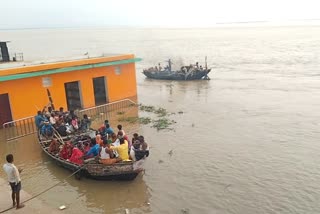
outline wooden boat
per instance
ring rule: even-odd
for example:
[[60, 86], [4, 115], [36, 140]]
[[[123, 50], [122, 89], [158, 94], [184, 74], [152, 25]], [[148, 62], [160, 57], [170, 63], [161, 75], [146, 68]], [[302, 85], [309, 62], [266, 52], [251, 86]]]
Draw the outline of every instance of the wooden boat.
[[[39, 137], [39, 143], [43, 151], [60, 166], [69, 170], [73, 172], [77, 172], [75, 175], [76, 178], [79, 179], [84, 176], [90, 178], [100, 180], [131, 180], [135, 179], [140, 172], [143, 171], [143, 167], [144, 159], [137, 161], [122, 162], [116, 163], [112, 165], [107, 165], [98, 163], [95, 159], [81, 165], [76, 164], [62, 158], [57, 154], [49, 152], [49, 145], [52, 140], [41, 140]], [[93, 134], [89, 133], [89, 136]], [[82, 134], [83, 136], [86, 134]], [[95, 130], [94, 133], [95, 135]]]
[[154, 79], [169, 80], [197, 80], [204, 79], [209, 80], [208, 73], [212, 70], [207, 68], [207, 66], [203, 67], [198, 65], [198, 63], [195, 65], [186, 66], [182, 66], [180, 70], [173, 71], [172, 68], [172, 63], [170, 59], [168, 61], [168, 66], [167, 66], [163, 69], [159, 66], [158, 68], [157, 66], [146, 69], [143, 70], [143, 73], [146, 77]]

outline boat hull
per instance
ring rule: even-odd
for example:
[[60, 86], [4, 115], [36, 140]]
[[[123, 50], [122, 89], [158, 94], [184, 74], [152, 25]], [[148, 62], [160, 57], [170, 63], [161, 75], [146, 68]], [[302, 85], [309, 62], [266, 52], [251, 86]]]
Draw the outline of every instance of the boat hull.
[[160, 72], [156, 72], [152, 71], [144, 70], [143, 73], [146, 77], [153, 79], [168, 80], [182, 80], [180, 81], [187, 80], [195, 80], [208, 79], [208, 76], [207, 76], [210, 71], [210, 69], [209, 69], [207, 70], [206, 70], [195, 72], [189, 75], [185, 74], [181, 72], [168, 72], [164, 71]]
[[97, 180], [134, 180], [138, 175], [143, 170], [142, 165], [144, 161], [143, 159], [135, 162], [125, 162], [117, 163], [110, 165], [101, 164], [94, 162], [85, 163], [84, 165], [78, 165], [63, 159], [58, 156], [53, 154], [48, 151], [48, 147], [43, 142], [39, 141], [40, 146], [45, 154], [55, 161], [57, 165], [73, 172], [78, 172], [74, 175], [79, 179], [82, 177], [86, 177]]

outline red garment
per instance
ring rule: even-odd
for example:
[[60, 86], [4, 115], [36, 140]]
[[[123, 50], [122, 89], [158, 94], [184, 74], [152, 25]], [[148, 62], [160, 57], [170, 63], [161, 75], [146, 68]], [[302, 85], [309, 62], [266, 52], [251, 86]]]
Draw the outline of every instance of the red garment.
[[83, 158], [83, 152], [79, 149], [76, 147], [74, 148], [73, 148], [71, 157], [69, 159], [70, 162], [81, 165], [83, 164], [82, 156]]
[[104, 124], [97, 130], [101, 133], [103, 133], [105, 129], [105, 124]]
[[58, 144], [57, 140], [53, 139], [51, 143], [50, 144], [48, 151], [55, 154], [59, 152], [59, 142]]
[[66, 142], [68, 143], [65, 143], [61, 151], [60, 152], [60, 157], [64, 159], [69, 159], [71, 155], [72, 151], [72, 147], [73, 147], [70, 142]]

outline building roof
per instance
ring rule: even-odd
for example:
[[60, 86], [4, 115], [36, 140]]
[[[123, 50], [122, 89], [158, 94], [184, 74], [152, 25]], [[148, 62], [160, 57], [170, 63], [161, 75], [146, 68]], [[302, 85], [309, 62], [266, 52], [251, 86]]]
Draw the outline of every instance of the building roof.
[[26, 78], [46, 75], [73, 71], [78, 70], [108, 66], [125, 64], [137, 62], [143, 60], [140, 58], [135, 58], [133, 54], [126, 55], [121, 55], [105, 57], [100, 57], [67, 61], [50, 63], [34, 65], [19, 67], [12, 68], [0, 69], [0, 82]]

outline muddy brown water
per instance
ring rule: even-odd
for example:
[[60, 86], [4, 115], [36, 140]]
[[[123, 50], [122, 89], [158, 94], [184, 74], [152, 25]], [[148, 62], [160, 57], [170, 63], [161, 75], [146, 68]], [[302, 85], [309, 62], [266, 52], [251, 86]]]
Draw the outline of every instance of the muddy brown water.
[[[214, 28], [210, 29], [64, 29], [0, 31], [3, 40], [12, 40], [12, 49], [23, 50], [26, 60], [47, 59], [72, 56], [83, 52], [98, 53], [105, 51], [112, 53], [123, 53], [132, 52], [145, 60], [137, 64], [138, 102], [164, 108], [173, 113], [169, 118], [176, 121], [172, 130], [157, 131], [149, 125], [131, 126], [129, 124], [123, 127], [130, 132], [138, 131], [144, 135], [151, 148], [151, 155], [145, 165], [146, 171], [132, 182], [99, 182], [87, 179], [77, 180], [71, 178], [39, 197], [51, 207], [56, 208], [63, 204], [67, 206], [67, 213], [124, 213], [126, 208], [132, 213], [244, 213], [248, 214], [263, 213], [319, 213], [320, 166], [319, 161], [320, 148], [318, 144], [319, 134], [320, 80], [319, 76], [320, 54], [320, 26], [289, 27]], [[1, 142], [0, 147], [1, 158], [10, 151], [15, 154], [17, 164], [25, 169], [22, 176], [24, 189], [31, 194], [35, 194], [68, 176], [69, 172], [57, 166], [41, 152], [34, 136], [30, 136], [10, 143]], [[202, 65], [207, 54], [209, 66], [214, 68], [210, 81], [177, 82], [146, 79], [141, 73], [142, 69], [151, 66], [170, 57], [177, 66], [198, 62]], [[56, 44], [62, 43], [66, 46], [58, 48]], [[140, 116], [149, 115], [144, 112], [139, 112]], [[47, 53], [39, 52], [45, 48]]]

